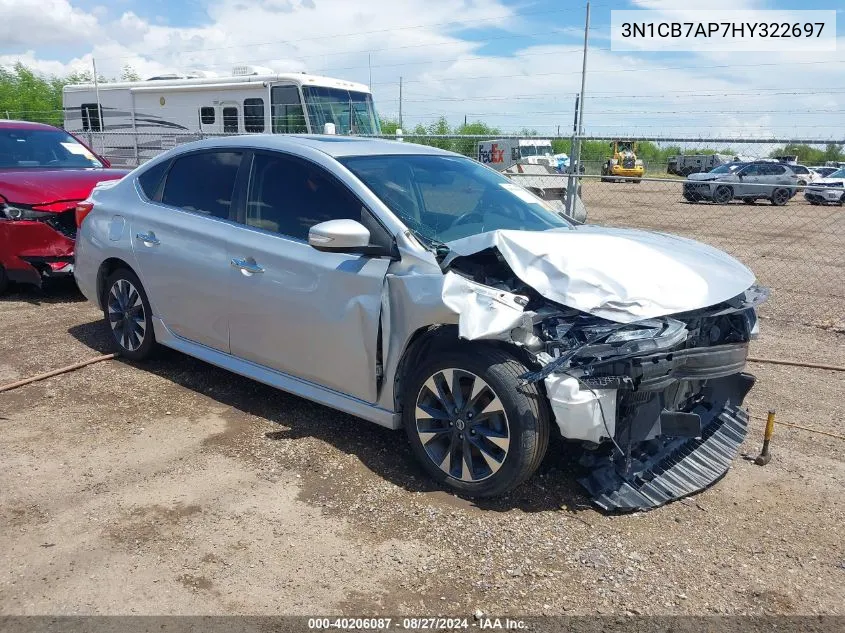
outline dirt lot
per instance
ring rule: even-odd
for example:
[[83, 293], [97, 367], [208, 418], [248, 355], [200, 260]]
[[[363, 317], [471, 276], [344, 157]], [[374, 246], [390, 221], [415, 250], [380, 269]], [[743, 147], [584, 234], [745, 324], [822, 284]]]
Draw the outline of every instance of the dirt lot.
[[[238, 377], [167, 350], [143, 367], [113, 360], [0, 395], [0, 614], [430, 614], [467, 615], [479, 610], [496, 615], [726, 613], [845, 614], [845, 466], [843, 441], [780, 426], [776, 430], [773, 462], [763, 469], [740, 457], [723, 481], [704, 493], [648, 513], [609, 517], [591, 509], [577, 485], [566, 448], [554, 444], [537, 477], [506, 498], [476, 505], [434, 489], [414, 463], [402, 436]], [[830, 290], [843, 251], [824, 251], [833, 240], [845, 241], [842, 211], [792, 203], [785, 208], [677, 204], [652, 184], [608, 185], [585, 184], [585, 198], [595, 220], [649, 226], [745, 245], [746, 259], [768, 283], [788, 289], [766, 308], [761, 339], [754, 344], [753, 354], [845, 365], [844, 300]], [[67, 284], [52, 284], [43, 292], [18, 290], [0, 301], [0, 385], [110, 350], [101, 315]], [[775, 407], [781, 420], [843, 434], [845, 378], [842, 373], [754, 364], [759, 381], [747, 402], [756, 417]], [[774, 212], [821, 230], [800, 232], [800, 244], [779, 241]], [[757, 454], [764, 423], [755, 417], [744, 451]]]

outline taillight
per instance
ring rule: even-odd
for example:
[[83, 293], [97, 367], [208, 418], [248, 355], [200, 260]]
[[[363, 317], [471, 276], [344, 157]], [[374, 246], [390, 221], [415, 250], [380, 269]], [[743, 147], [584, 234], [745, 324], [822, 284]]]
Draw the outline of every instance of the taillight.
[[77, 204], [75, 208], [75, 219], [77, 228], [81, 227], [84, 220], [87, 216], [94, 208], [94, 204], [88, 201], [84, 201]]

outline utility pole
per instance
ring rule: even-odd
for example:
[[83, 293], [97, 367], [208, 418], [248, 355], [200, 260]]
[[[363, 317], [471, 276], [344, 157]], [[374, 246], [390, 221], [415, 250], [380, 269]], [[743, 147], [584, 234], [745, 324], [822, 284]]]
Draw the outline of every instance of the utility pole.
[[403, 122], [402, 103], [403, 99], [402, 97], [403, 79], [400, 75], [399, 82], [399, 128], [404, 130]]
[[577, 175], [581, 167], [581, 145], [580, 138], [583, 134], [583, 116], [587, 63], [588, 41], [590, 22], [590, 3], [586, 2], [586, 14], [582, 65], [581, 88], [580, 93], [576, 98], [575, 115], [573, 127], [573, 134], [570, 152], [570, 164], [565, 206], [567, 212], [571, 217], [575, 217], [575, 201], [577, 197], [577, 190], [578, 182]]
[[102, 110], [100, 101], [99, 86], [98, 77], [95, 59], [92, 57], [93, 78], [95, 89], [95, 96], [97, 104], [98, 124], [99, 131], [102, 131], [103, 127], [102, 114]]
[[[96, 101], [97, 113], [98, 129], [100, 133], [100, 147], [96, 149], [99, 154], [105, 156], [105, 138], [103, 134], [104, 124], [104, 117], [100, 99], [98, 75], [95, 60], [92, 56], [92, 66], [93, 70]], [[90, 123], [90, 113], [89, 115], [89, 125]], [[92, 147], [95, 145], [91, 142]]]

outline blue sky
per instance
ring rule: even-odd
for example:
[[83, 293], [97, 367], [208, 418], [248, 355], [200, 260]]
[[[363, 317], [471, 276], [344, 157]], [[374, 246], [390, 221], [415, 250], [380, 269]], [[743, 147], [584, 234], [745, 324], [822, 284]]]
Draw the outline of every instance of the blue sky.
[[[0, 0], [0, 65], [21, 61], [49, 75], [90, 68], [92, 55], [102, 73], [114, 77], [127, 64], [144, 76], [190, 70], [226, 75], [234, 64], [248, 63], [278, 71], [308, 71], [371, 83], [379, 110], [389, 116], [398, 113], [398, 80], [403, 76], [405, 127], [445, 116], [452, 122], [481, 119], [508, 131], [528, 127], [546, 133], [568, 129], [580, 76], [584, 2], [563, 0], [247, 0]], [[585, 125], [593, 133], [805, 136], [815, 138], [845, 137], [845, 39], [841, 1], [709, 0], [706, 8], [829, 9], [839, 10], [837, 52], [799, 53], [623, 53], [609, 50], [610, 9], [689, 8], [689, 3], [666, 0], [597, 1], [593, 3]]]

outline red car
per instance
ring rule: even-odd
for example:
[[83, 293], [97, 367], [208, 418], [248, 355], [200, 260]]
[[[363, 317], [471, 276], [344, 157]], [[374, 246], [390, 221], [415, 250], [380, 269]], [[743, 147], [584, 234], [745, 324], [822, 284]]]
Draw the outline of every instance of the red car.
[[97, 156], [74, 136], [58, 128], [44, 124], [18, 121], [0, 121], [0, 294], [10, 281], [40, 285], [43, 276], [58, 276], [72, 273], [76, 230], [75, 209], [78, 202], [84, 200], [98, 182], [119, 179], [128, 171], [109, 169], [109, 162]]

